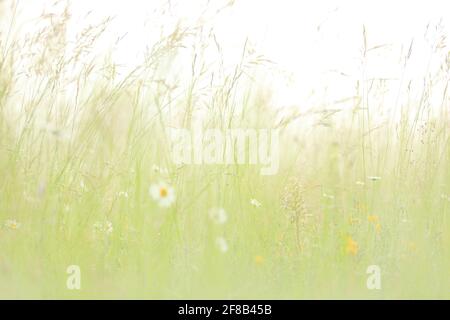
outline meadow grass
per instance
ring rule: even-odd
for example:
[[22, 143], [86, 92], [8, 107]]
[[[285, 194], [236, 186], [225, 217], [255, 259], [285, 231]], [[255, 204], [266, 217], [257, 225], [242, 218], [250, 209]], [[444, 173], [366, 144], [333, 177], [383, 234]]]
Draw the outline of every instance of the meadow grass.
[[[0, 298], [152, 298], [272, 298], [276, 299], [323, 298], [449, 298], [450, 280], [450, 194], [449, 99], [447, 89], [435, 88], [432, 80], [425, 82], [420, 92], [402, 91], [398, 94], [422, 97], [407, 104], [404, 99], [392, 108], [398, 112], [389, 122], [375, 125], [374, 114], [384, 106], [369, 87], [382, 81], [363, 79], [358, 83], [349, 109], [334, 111], [339, 105], [302, 113], [282, 113], [272, 106], [268, 90], [259, 86], [257, 79], [271, 62], [243, 45], [241, 61], [230, 69], [222, 69], [219, 62], [212, 66], [205, 64], [202, 44], [208, 40], [217, 50], [217, 61], [221, 60], [221, 48], [198, 26], [178, 27], [170, 31], [150, 48], [142, 62], [134, 68], [123, 71], [109, 59], [109, 52], [100, 58], [88, 55], [109, 24], [87, 27], [70, 50], [63, 40], [65, 17], [63, 12], [59, 19], [43, 20], [44, 27], [22, 41], [3, 28], [0, 42]], [[173, 127], [192, 128], [199, 124], [215, 128], [277, 128], [281, 130], [280, 169], [275, 176], [261, 176], [257, 165], [176, 165], [172, 162], [166, 129]], [[176, 200], [169, 208], [160, 208], [149, 193], [149, 187], [160, 181], [167, 181], [176, 193]], [[366, 268], [378, 264], [382, 272], [382, 290], [368, 290]], [[69, 265], [79, 265], [81, 272], [81, 290], [69, 290], [66, 285]], [[175, 78], [171, 67], [185, 63], [179, 56], [187, 50], [190, 58], [188, 76]], [[212, 208], [224, 208], [228, 218], [224, 224], [215, 224], [208, 214]], [[450, 61], [443, 59], [440, 76], [448, 83]], [[443, 94], [439, 101], [429, 99], [432, 93]], [[217, 238], [226, 241], [226, 249], [218, 243]]]

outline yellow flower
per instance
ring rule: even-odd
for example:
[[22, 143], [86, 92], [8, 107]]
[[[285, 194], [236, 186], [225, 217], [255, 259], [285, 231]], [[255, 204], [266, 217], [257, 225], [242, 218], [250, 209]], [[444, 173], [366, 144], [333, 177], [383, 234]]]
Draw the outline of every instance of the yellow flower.
[[374, 223], [375, 225], [375, 231], [378, 233], [382, 232], [381, 231], [381, 224], [379, 222], [379, 217], [375, 215], [368, 215], [368, 219], [369, 223]]
[[375, 229], [377, 233], [380, 233], [381, 231], [381, 225], [382, 224], [378, 223], [375, 225]]
[[264, 257], [259, 255], [257, 255], [257, 257], [256, 255], [254, 259], [255, 263], [255, 264], [260, 265], [264, 263]]
[[349, 236], [348, 235], [346, 243], [346, 247], [345, 249], [347, 254], [355, 256], [358, 252], [358, 244]]
[[417, 249], [417, 247], [415, 243], [413, 242], [409, 242], [408, 245], [408, 249], [412, 252], [416, 251]]
[[4, 224], [5, 226], [6, 227], [10, 229], [15, 230], [19, 229], [21, 224], [15, 220], [6, 220]]

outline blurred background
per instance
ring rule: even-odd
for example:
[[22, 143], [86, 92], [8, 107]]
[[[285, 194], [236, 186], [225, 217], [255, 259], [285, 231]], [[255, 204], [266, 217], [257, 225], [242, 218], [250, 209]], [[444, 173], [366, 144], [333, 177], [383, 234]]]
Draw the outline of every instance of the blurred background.
[[[250, 298], [260, 297], [281, 298], [443, 298], [448, 297], [450, 180], [449, 103], [450, 58], [448, 40], [450, 18], [448, 1], [398, 1], [176, 0], [121, 1], [105, 0], [0, 0], [0, 297], [13, 297]], [[279, 129], [280, 133], [280, 169], [278, 175], [263, 177], [255, 165], [179, 166], [172, 162], [167, 128], [205, 128]], [[71, 264], [82, 267], [84, 292], [66, 290], [66, 270]], [[383, 290], [367, 291], [367, 266], [379, 264], [383, 273]], [[171, 193], [171, 208], [162, 208], [156, 196], [159, 187], [161, 199]], [[216, 224], [210, 212], [221, 212], [223, 224]]]

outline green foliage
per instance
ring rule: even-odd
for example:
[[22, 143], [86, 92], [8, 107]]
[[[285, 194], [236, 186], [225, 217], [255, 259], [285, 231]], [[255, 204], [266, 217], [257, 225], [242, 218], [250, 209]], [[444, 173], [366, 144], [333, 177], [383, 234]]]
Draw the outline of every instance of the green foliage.
[[[241, 61], [233, 70], [216, 74], [212, 83], [210, 70], [203, 64], [201, 46], [194, 46], [192, 72], [189, 77], [169, 80], [186, 41], [205, 41], [196, 29], [175, 29], [153, 46], [141, 64], [119, 76], [109, 57], [93, 58], [86, 54], [90, 43], [100, 37], [106, 26], [85, 30], [76, 50], [70, 52], [54, 39], [62, 23], [57, 28], [21, 44], [22, 56], [17, 59], [19, 46], [9, 49], [0, 41], [0, 298], [449, 298], [450, 169], [448, 96], [444, 94], [439, 117], [424, 116], [423, 105], [398, 119], [374, 128], [369, 112], [372, 96], [363, 90], [359, 91], [350, 112], [339, 111], [335, 116], [328, 111], [278, 118], [267, 92], [245, 76], [262, 74], [250, 66], [262, 66], [268, 62], [245, 47]], [[174, 126], [188, 128], [194, 126], [199, 112], [207, 128], [282, 128], [281, 165], [278, 175], [261, 177], [256, 166], [175, 166], [171, 161], [165, 129]], [[162, 180], [170, 184], [176, 192], [176, 201], [168, 208], [160, 208], [149, 194], [149, 186]], [[383, 287], [380, 291], [366, 289], [366, 268], [373, 264], [381, 266]], [[81, 266], [82, 290], [68, 290], [66, 269], [70, 265]], [[207, 212], [214, 207], [225, 208], [229, 219], [222, 225], [214, 224]], [[44, 60], [26, 53], [46, 42], [54, 43]], [[220, 237], [226, 241], [228, 249], [225, 253], [217, 241]], [[18, 70], [27, 62], [27, 78]], [[303, 119], [314, 119], [313, 125], [301, 125]], [[262, 206], [251, 205], [251, 199], [256, 199]], [[423, 88], [424, 92], [435, 90], [431, 85]]]

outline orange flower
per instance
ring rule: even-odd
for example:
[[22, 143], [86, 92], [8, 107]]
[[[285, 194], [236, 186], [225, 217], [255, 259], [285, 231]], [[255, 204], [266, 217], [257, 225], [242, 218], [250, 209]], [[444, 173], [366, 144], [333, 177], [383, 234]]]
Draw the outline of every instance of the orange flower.
[[345, 249], [347, 254], [355, 256], [358, 252], [358, 246], [357, 242], [356, 242], [349, 236], [348, 236], [346, 241], [346, 245]]

